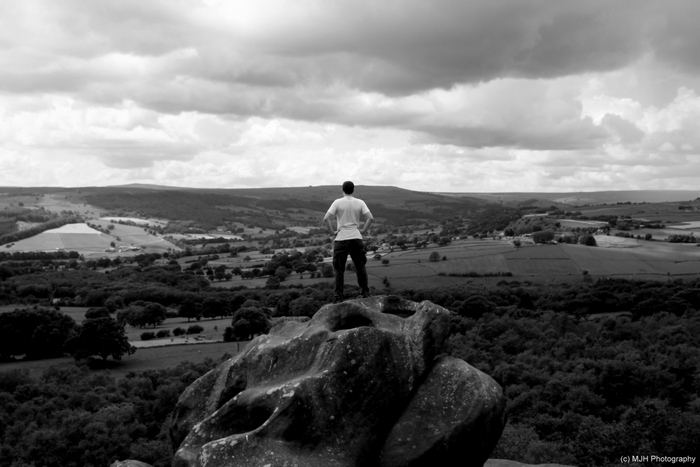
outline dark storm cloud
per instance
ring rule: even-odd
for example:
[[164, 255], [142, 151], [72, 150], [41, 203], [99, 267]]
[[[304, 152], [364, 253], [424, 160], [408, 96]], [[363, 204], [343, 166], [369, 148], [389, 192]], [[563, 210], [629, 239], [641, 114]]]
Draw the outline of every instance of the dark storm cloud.
[[[39, 2], [37, 8], [49, 8], [38, 16], [46, 19], [47, 34], [55, 34], [55, 40], [40, 44], [58, 55], [88, 57], [113, 52], [157, 57], [188, 46], [197, 50], [200, 57], [180, 72], [202, 78], [237, 82], [254, 85], [291, 87], [302, 85], [328, 86], [338, 83], [361, 90], [382, 92], [387, 95], [404, 95], [436, 88], [449, 88], [460, 83], [476, 83], [504, 77], [549, 78], [593, 71], [606, 71], [625, 66], [656, 47], [664, 55], [680, 64], [697, 59], [698, 35], [686, 10], [673, 6], [668, 9], [650, 1], [606, 1], [566, 2], [506, 0], [444, 1], [384, 1], [297, 2], [266, 10], [272, 19], [290, 8], [307, 11], [301, 19], [293, 15], [286, 22], [277, 18], [270, 27], [244, 31], [232, 24], [229, 28], [209, 28], [199, 23], [196, 14], [202, 7], [196, 2], [127, 1], [119, 2], [70, 2], [70, 9], [62, 2]], [[15, 13], [26, 16], [30, 11]]]
[[649, 50], [649, 38], [662, 32], [665, 19], [652, 3], [633, 1], [610, 2], [605, 1], [565, 2], [480, 0], [433, 2], [414, 1], [402, 2], [337, 2], [313, 15], [309, 23], [300, 24], [292, 22], [271, 34], [262, 33], [257, 39], [270, 53], [297, 57], [301, 60], [329, 55], [346, 54], [355, 72], [348, 74], [346, 68], [338, 69], [343, 74], [334, 76], [335, 68], [326, 69], [330, 79], [343, 79], [361, 89], [377, 91], [390, 95], [408, 94], [435, 88], [449, 88], [458, 83], [476, 83], [500, 77], [548, 78], [592, 71], [612, 70], [628, 64]]

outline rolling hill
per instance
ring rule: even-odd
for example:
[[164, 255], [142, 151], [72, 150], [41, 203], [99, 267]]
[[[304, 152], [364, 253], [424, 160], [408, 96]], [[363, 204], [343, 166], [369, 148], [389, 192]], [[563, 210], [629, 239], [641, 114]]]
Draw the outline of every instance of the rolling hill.
[[[0, 216], [5, 230], [12, 228], [11, 217], [3, 218], [3, 213], [19, 209], [40, 209], [56, 214], [71, 212], [90, 220], [109, 216], [164, 219], [173, 223], [167, 232], [181, 232], [190, 227], [206, 232], [223, 226], [270, 231], [277, 231], [294, 227], [307, 229], [322, 227], [321, 220], [331, 202], [342, 195], [339, 186], [209, 189], [132, 184], [120, 186], [68, 188], [60, 187], [0, 187]], [[679, 204], [700, 198], [700, 191], [623, 191], [535, 193], [431, 193], [411, 191], [395, 187], [357, 185], [355, 195], [367, 202], [377, 222], [398, 226], [440, 222], [452, 217], [462, 217], [476, 227], [486, 218], [518, 216], [516, 209], [548, 209], [553, 206], [564, 211], [581, 210], [585, 216], [612, 215], [630, 215], [665, 221], [694, 221], [694, 213], [686, 218], [677, 216]]]
[[610, 191], [588, 192], [520, 192], [498, 193], [437, 193], [442, 195], [460, 198], [465, 197], [474, 198], [489, 202], [502, 204], [514, 207], [526, 202], [544, 201], [551, 204], [573, 207], [592, 205], [624, 203], [651, 203], [684, 202], [700, 198], [700, 190], [687, 191], [681, 190], [635, 190], [633, 191]]

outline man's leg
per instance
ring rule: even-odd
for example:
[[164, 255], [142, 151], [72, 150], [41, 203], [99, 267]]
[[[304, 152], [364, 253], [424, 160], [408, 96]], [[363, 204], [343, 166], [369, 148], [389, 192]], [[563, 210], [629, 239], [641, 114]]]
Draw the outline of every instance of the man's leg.
[[342, 241], [335, 241], [333, 249], [333, 264], [335, 279], [334, 301], [338, 301], [343, 299], [344, 291], [344, 276], [348, 253], [348, 240]]
[[367, 260], [363, 241], [359, 239], [350, 240], [350, 255], [355, 267], [359, 287], [360, 287], [362, 296], [369, 296], [368, 277], [366, 270], [366, 264]]

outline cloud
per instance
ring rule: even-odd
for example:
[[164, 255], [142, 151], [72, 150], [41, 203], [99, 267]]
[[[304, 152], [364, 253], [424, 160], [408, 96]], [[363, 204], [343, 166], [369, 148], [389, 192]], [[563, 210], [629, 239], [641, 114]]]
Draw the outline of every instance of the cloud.
[[620, 142], [627, 144], [639, 143], [644, 136], [644, 132], [638, 128], [635, 124], [618, 115], [612, 114], [606, 114], [601, 121], [601, 125], [606, 128], [617, 137]]
[[658, 2], [647, 0], [560, 2], [510, 0], [438, 1], [315, 1], [121, 0], [100, 2], [29, 0], [0, 4], [0, 164], [10, 160], [34, 169], [0, 174], [0, 182], [60, 183], [42, 165], [65, 177], [80, 173], [72, 183], [101, 184], [111, 180], [174, 183], [196, 186], [264, 186], [334, 183], [339, 174], [349, 174], [377, 184], [405, 184], [423, 189], [484, 190], [631, 187], [693, 186], [686, 174], [700, 169], [699, 31], [694, 20], [700, 12], [700, 4], [692, 1]]

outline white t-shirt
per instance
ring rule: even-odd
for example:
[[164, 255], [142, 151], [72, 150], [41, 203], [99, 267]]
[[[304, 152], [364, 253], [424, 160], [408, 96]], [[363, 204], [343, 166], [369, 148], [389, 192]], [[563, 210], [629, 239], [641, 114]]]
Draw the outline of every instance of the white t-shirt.
[[359, 229], [362, 216], [370, 212], [365, 202], [350, 195], [345, 195], [343, 198], [337, 199], [333, 202], [328, 211], [332, 215], [337, 216], [338, 232], [335, 240], [338, 241], [353, 239], [363, 239]]

